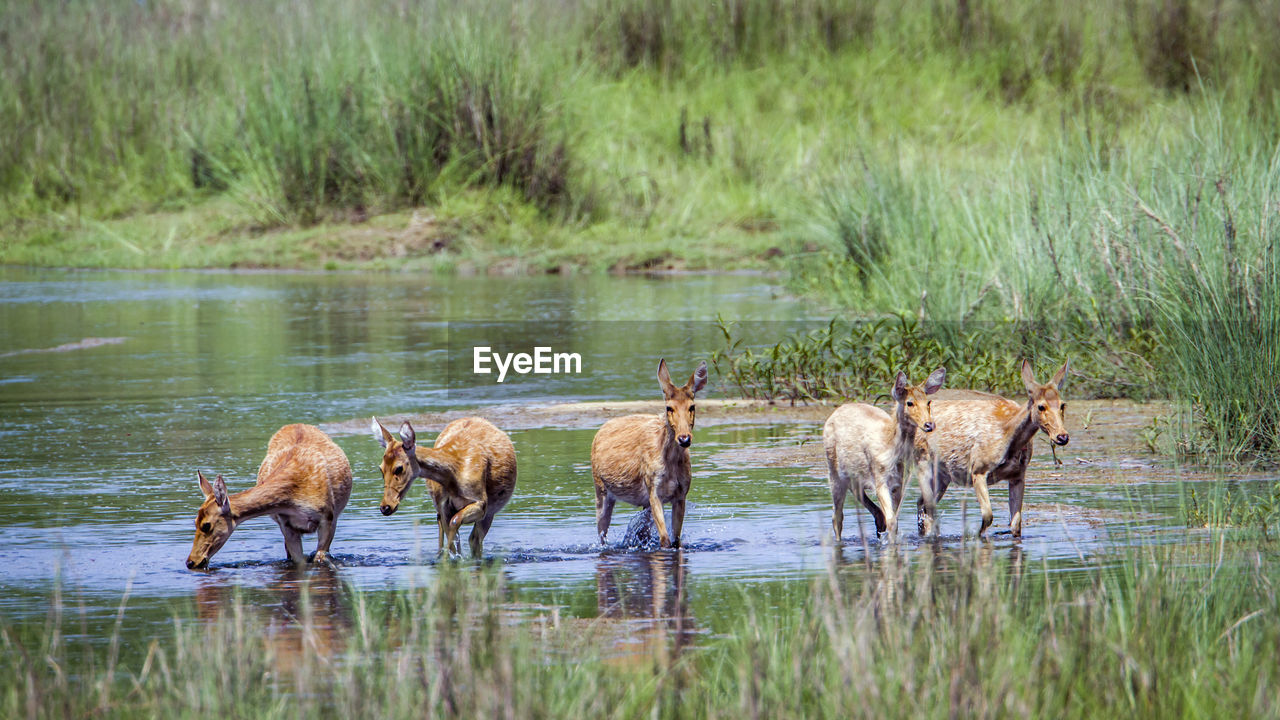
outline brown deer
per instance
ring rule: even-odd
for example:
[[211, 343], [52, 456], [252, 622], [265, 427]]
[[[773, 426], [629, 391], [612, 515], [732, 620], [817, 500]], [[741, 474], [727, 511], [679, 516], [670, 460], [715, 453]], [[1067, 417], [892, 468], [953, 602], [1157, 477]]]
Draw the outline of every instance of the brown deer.
[[[591, 460], [595, 491], [597, 527], [601, 544], [605, 541], [615, 503], [619, 499], [636, 506], [648, 508], [657, 527], [661, 547], [679, 547], [687, 496], [691, 483], [691, 470], [689, 454], [695, 417], [695, 394], [705, 387], [708, 375], [706, 361], [701, 362], [684, 386], [675, 386], [671, 381], [665, 358], [658, 365], [657, 377], [666, 402], [665, 412], [658, 415], [632, 415], [611, 419], [602, 426], [592, 441]], [[662, 507], [664, 502], [670, 502], [672, 509], [672, 527], [669, 535]]]
[[385, 450], [380, 467], [384, 480], [384, 493], [380, 509], [384, 517], [395, 513], [415, 478], [424, 478], [436, 509], [439, 531], [439, 552], [443, 555], [447, 549], [460, 554], [457, 536], [462, 524], [474, 524], [468, 543], [474, 558], [481, 558], [483, 541], [496, 515], [512, 497], [516, 484], [517, 471], [515, 449], [509, 437], [490, 422], [478, 417], [467, 417], [449, 423], [436, 439], [432, 449], [417, 445], [415, 432], [408, 420], [402, 424], [398, 440], [374, 417], [371, 431]]
[[932, 438], [936, 458], [920, 460], [921, 497], [918, 503], [919, 529], [922, 536], [937, 532], [936, 506], [951, 483], [973, 487], [979, 504], [982, 518], [979, 536], [983, 535], [993, 520], [988, 486], [1003, 480], [1009, 482], [1010, 531], [1014, 537], [1021, 537], [1022, 518], [1021, 514], [1026, 470], [1033, 448], [1032, 441], [1037, 430], [1043, 431], [1055, 445], [1064, 446], [1070, 441], [1064, 422], [1065, 405], [1060, 394], [1069, 368], [1065, 361], [1047, 385], [1036, 383], [1029, 360], [1023, 360], [1021, 376], [1028, 395], [1025, 405], [993, 394], [969, 390], [947, 390], [935, 396], [932, 410], [937, 429]]
[[928, 453], [927, 441], [916, 432], [932, 433], [934, 429], [929, 396], [937, 392], [945, 380], [946, 370], [940, 367], [929, 376], [923, 385], [909, 385], [906, 373], [899, 372], [890, 393], [896, 407], [893, 416], [881, 409], [865, 403], [848, 403], [836, 409], [824, 424], [823, 441], [829, 472], [829, 482], [833, 503], [832, 523], [836, 543], [842, 539], [845, 499], [852, 482], [856, 498], [869, 510], [874, 520], [877, 533], [887, 532], [891, 538], [896, 534], [898, 510], [902, 499], [905, 469], [915, 467], [917, 458]]
[[346, 454], [324, 433], [313, 425], [291, 424], [281, 428], [270, 439], [266, 455], [258, 470], [256, 486], [230, 496], [221, 474], [211, 483], [198, 471], [198, 481], [205, 498], [196, 518], [196, 534], [186, 566], [191, 569], [207, 567], [210, 558], [219, 551], [239, 524], [246, 520], [269, 514], [283, 533], [288, 559], [299, 565], [308, 561], [303, 553], [301, 535], [314, 532], [318, 534], [317, 549], [312, 558], [313, 562], [326, 562], [338, 518], [348, 502], [352, 484], [352, 474]]

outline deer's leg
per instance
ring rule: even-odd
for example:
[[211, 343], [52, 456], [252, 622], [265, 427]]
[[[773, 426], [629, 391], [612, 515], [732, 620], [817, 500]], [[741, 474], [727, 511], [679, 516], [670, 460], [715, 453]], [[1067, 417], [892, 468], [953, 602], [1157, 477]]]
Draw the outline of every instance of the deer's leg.
[[835, 543], [839, 544], [843, 538], [844, 504], [849, 488], [849, 479], [839, 471], [834, 457], [829, 450], [827, 457], [829, 474], [829, 485], [831, 493], [833, 506], [832, 525]]
[[436, 504], [437, 512], [436, 512], [438, 531], [438, 548], [437, 555], [444, 555], [446, 548], [446, 539], [448, 536], [448, 518], [452, 515], [453, 511], [451, 507], [442, 500]]
[[460, 554], [460, 546], [457, 539], [459, 529], [463, 524], [474, 523], [482, 519], [485, 513], [485, 502], [477, 501], [465, 506], [451, 517], [448, 523], [448, 536], [445, 544], [454, 552]]
[[1009, 481], [1009, 490], [1010, 526], [1011, 534], [1015, 537], [1020, 537], [1022, 521], [1021, 512], [1024, 489], [1024, 478]]
[[469, 543], [473, 559], [478, 559], [482, 557], [482, 551], [483, 541], [486, 536], [491, 526], [494, 516], [488, 514], [473, 525], [473, 530], [469, 538]]
[[988, 527], [992, 524], [993, 516], [987, 483], [987, 473], [972, 473], [972, 479], [973, 487], [979, 503], [981, 514], [981, 525], [978, 534], [979, 538], [984, 535]]
[[885, 483], [881, 482], [876, 485], [877, 498], [882, 512], [884, 515], [885, 531], [891, 539], [896, 535], [897, 520], [895, 512], [895, 505], [892, 494], [890, 490]]
[[317, 549], [311, 559], [312, 562], [328, 562], [329, 558], [329, 549], [336, 532], [336, 518], [330, 515], [326, 515], [320, 520], [317, 532]]
[[938, 526], [936, 514], [935, 473], [931, 463], [926, 462], [919, 465], [916, 473], [920, 491], [920, 495], [917, 502], [918, 531], [921, 537], [927, 537], [937, 531]]
[[834, 535], [834, 539], [837, 544], [842, 542], [843, 533], [844, 505], [848, 489], [847, 484], [842, 487], [836, 487], [833, 483], [832, 492], [833, 509], [832, 524]]
[[872, 515], [877, 533], [885, 532], [887, 528], [885, 516], [881, 508], [876, 505], [860, 486], [856, 490], [860, 501]]
[[649, 487], [649, 496], [650, 508], [653, 519], [658, 529], [659, 535], [660, 547], [665, 548], [671, 547], [671, 543], [670, 536], [667, 529], [662, 504], [657, 494], [657, 488], [658, 482], [656, 477]]
[[447, 501], [442, 492], [437, 492], [436, 489], [429, 484], [430, 492], [436, 513], [438, 531], [438, 547], [437, 554], [442, 555], [445, 547], [446, 527], [447, 518], [450, 513], [446, 505]]
[[303, 551], [302, 542], [300, 533], [288, 525], [286, 520], [282, 517], [278, 516], [273, 516], [283, 534], [287, 558], [292, 562], [299, 565], [305, 565], [307, 561], [306, 556]]
[[904, 492], [904, 483], [900, 480], [897, 485], [890, 489], [893, 505], [892, 505], [895, 517], [900, 514], [900, 508]]
[[672, 499], [672, 547], [679, 548], [681, 543], [681, 538], [682, 528], [686, 507], [686, 495], [681, 495]]
[[607, 534], [616, 499], [605, 490], [599, 482], [596, 482], [596, 505], [597, 529], [601, 544], [605, 543]]

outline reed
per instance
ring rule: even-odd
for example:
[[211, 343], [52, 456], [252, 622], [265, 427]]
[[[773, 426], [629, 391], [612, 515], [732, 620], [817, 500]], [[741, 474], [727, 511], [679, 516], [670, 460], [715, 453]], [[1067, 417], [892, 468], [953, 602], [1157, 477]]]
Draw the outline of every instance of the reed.
[[723, 620], [691, 650], [672, 645], [655, 656], [619, 663], [619, 650], [588, 629], [538, 606], [520, 605], [492, 569], [443, 567], [427, 588], [374, 593], [343, 589], [344, 619], [335, 624], [319, 615], [333, 600], [303, 594], [287, 620], [264, 627], [256, 610], [233, 596], [197, 622], [181, 615], [147, 647], [126, 654], [69, 631], [73, 613], [54, 601], [45, 626], [0, 624], [0, 709], [6, 717], [255, 715], [421, 717], [422, 713], [514, 717], [612, 716], [807, 717], [847, 714], [910, 718], [954, 713], [988, 716], [1011, 713], [1078, 717], [1113, 716], [1118, 708], [1138, 718], [1218, 714], [1274, 718], [1280, 626], [1272, 615], [1280, 573], [1267, 550], [1220, 536], [1192, 535], [1174, 546], [1117, 548], [1112, 560], [1061, 572], [1041, 572], [1018, 553], [986, 545], [889, 551], [873, 561], [835, 564], [814, 581], [724, 593]]

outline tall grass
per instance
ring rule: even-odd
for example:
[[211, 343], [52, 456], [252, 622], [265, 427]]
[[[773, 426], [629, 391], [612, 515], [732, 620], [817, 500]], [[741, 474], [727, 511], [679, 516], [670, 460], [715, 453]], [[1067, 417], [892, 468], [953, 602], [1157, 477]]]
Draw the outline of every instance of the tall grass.
[[572, 80], [538, 52], [546, 46], [520, 41], [528, 31], [513, 8], [455, 12], [446, 4], [272, 3], [240, 8], [197, 2], [119, 3], [10, 6], [3, 15], [5, 43], [21, 61], [0, 71], [0, 118], [14, 133], [0, 172], [0, 187], [11, 215], [80, 200], [123, 209], [137, 203], [228, 190], [264, 222], [314, 222], [323, 211], [368, 212], [424, 203], [438, 191], [438, 184], [511, 186], [541, 208], [563, 208], [569, 205], [569, 154], [553, 96]]
[[[540, 207], [590, 205], [597, 191], [608, 199], [620, 178], [574, 170], [589, 136], [609, 131], [617, 109], [597, 100], [602, 86], [632, 71], [687, 83], [682, 105], [696, 105], [700, 88], [722, 81], [724, 70], [774, 68], [787, 73], [780, 85], [804, 84], [808, 72], [850, 58], [870, 58], [888, 83], [885, 65], [908, 62], [926, 71], [934, 59], [979, 83], [983, 102], [1072, 105], [1071, 114], [1089, 111], [1116, 118], [1132, 114], [1128, 90], [1147, 86], [1193, 92], [1203, 84], [1250, 99], [1262, 113], [1280, 80], [1274, 71], [1280, 24], [1264, 4], [1221, 0], [1134, 0], [1122, 6], [1094, 1], [1066, 8], [1039, 0], [885, 3], [878, 0], [736, 0], [729, 2], [594, 0], [547, 5], [514, 2], [272, 3], [234, 6], [197, 0], [112, 1], [54, 6], [33, 1], [8, 3], [0, 15], [0, 41], [10, 59], [0, 71], [0, 121], [10, 132], [0, 154], [0, 209], [7, 220], [72, 207], [99, 217], [230, 191], [262, 220], [308, 222], [324, 211], [363, 213], [417, 203], [470, 184], [512, 186]], [[687, 153], [706, 118], [708, 141], [741, 118], [713, 117], [693, 107], [682, 150]], [[768, 100], [762, 96], [755, 107], [738, 104], [733, 111], [759, 115]], [[859, 82], [861, 100], [875, 102], [874, 82]], [[770, 159], [762, 157], [748, 171], [759, 180]], [[649, 165], [667, 160], [647, 145]], [[565, 105], [583, 109], [567, 117]]]
[[1086, 141], [1065, 145], [1051, 161], [963, 175], [943, 170], [906, 173], [896, 163], [863, 161], [834, 176], [816, 205], [811, 233], [828, 251], [798, 275], [801, 285], [867, 312], [919, 312], [923, 317], [961, 326], [983, 320], [1029, 324], [1045, 336], [1062, 335], [1066, 349], [1073, 323], [1084, 322], [1127, 359], [1127, 344], [1150, 333], [1158, 340], [1143, 361], [1158, 372], [1157, 382], [1191, 403], [1197, 422], [1183, 448], [1217, 452], [1226, 457], [1280, 451], [1275, 425], [1280, 402], [1272, 382], [1280, 339], [1275, 278], [1277, 194], [1275, 184], [1280, 153], [1268, 132], [1248, 119], [1244, 106], [1205, 101], [1186, 121], [1186, 130], [1101, 148]]
[[819, 580], [778, 592], [729, 594], [723, 622], [692, 651], [658, 642], [656, 654], [618, 662], [622, 650], [591, 628], [611, 622], [576, 623], [537, 607], [514, 605], [497, 572], [446, 568], [428, 589], [372, 594], [344, 590], [347, 619], [336, 628], [317, 617], [305, 592], [290, 619], [263, 628], [260, 615], [236, 599], [226, 600], [197, 623], [180, 618], [147, 649], [123, 654], [68, 631], [57, 604], [46, 626], [0, 626], [0, 710], [5, 717], [246, 715], [419, 717], [426, 715], [520, 717], [612, 716], [807, 717], [856, 714], [909, 718], [945, 715], [1115, 716], [1275, 716], [1280, 626], [1275, 620], [1277, 567], [1268, 554], [1241, 544], [1195, 544], [1123, 551], [1118, 562], [1066, 572], [1037, 572], [1014, 546], [1009, 554], [989, 546], [888, 551], [874, 562], [832, 566]]

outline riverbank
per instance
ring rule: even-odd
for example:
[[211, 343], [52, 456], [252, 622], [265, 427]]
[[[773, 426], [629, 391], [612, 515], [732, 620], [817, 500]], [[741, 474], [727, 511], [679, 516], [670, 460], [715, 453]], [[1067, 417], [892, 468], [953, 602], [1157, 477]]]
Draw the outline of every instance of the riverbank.
[[351, 270], [501, 275], [742, 270], [782, 270], [793, 243], [777, 230], [753, 231], [729, 225], [694, 241], [605, 222], [590, 227], [552, 222], [524, 204], [501, 193], [477, 189], [456, 200], [441, 205], [410, 208], [368, 217], [335, 217], [312, 226], [261, 226], [226, 199], [207, 199], [179, 209], [99, 219], [57, 213], [10, 226], [0, 239], [0, 264], [42, 267], [133, 269], [212, 269]]

